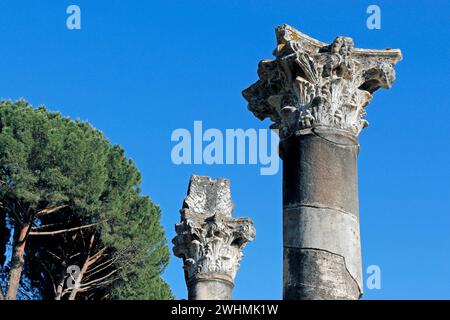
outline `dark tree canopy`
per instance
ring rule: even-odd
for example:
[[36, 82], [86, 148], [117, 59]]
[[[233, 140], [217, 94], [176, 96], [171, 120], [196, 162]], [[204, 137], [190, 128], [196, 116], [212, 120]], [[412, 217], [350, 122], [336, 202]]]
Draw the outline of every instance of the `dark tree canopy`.
[[[104, 135], [87, 123], [70, 119], [48, 111], [43, 107], [36, 109], [22, 100], [16, 102], [0, 101], [0, 268], [3, 288], [0, 292], [0, 299], [31, 298], [56, 299], [169, 299], [173, 297], [168, 286], [160, 277], [168, 262], [169, 256], [165, 235], [160, 222], [161, 210], [148, 197], [141, 194], [141, 176], [134, 163], [126, 157], [123, 149], [116, 145], [111, 145]], [[13, 249], [8, 255], [8, 246]]]

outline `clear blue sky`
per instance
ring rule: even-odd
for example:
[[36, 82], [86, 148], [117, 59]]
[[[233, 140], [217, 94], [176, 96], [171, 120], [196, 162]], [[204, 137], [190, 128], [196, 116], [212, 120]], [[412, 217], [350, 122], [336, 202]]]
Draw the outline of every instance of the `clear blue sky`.
[[[391, 90], [379, 90], [368, 108], [369, 127], [360, 136], [361, 150], [359, 160], [360, 211], [364, 269], [370, 264], [380, 265], [382, 272], [382, 290], [365, 290], [365, 299], [420, 298], [450, 298], [450, 110], [448, 93], [449, 59], [449, 1], [263, 1], [259, 0], [195, 1], [92, 1], [85, 0], [31, 1], [1, 0], [0, 5], [0, 97], [15, 99], [23, 97], [34, 105], [45, 104], [52, 110], [87, 121], [103, 131], [112, 142], [121, 144], [143, 173], [143, 191], [161, 206], [168, 240], [172, 239], [191, 173], [231, 178], [236, 216], [251, 216], [255, 222], [257, 233], [255, 241], [247, 246], [236, 281], [234, 297], [238, 299], [280, 299], [282, 282], [281, 175], [261, 176], [256, 165], [206, 165], [174, 166], [171, 161], [171, 132], [177, 128], [192, 129], [194, 120], [202, 120], [204, 128], [268, 128], [268, 122], [259, 122], [248, 110], [240, 92], [257, 79], [256, 70], [259, 59], [270, 58], [275, 45], [274, 26], [287, 23], [324, 42], [330, 42], [338, 35], [352, 36], [358, 48], [401, 48], [405, 59], [397, 65], [397, 80]], [[181, 260], [173, 257], [164, 276], [178, 298], [187, 298]], [[66, 27], [66, 7], [71, 4], [80, 5], [82, 12], [82, 30], [69, 32]], [[382, 30], [366, 29], [366, 9], [372, 3], [381, 7]]]

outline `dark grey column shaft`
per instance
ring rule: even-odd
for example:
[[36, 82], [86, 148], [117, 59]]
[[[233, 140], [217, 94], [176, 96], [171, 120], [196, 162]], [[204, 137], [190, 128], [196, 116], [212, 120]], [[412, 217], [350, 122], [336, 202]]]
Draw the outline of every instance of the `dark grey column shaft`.
[[361, 293], [359, 288], [362, 280], [361, 269], [361, 254], [359, 234], [357, 172], [357, 162], [358, 144], [354, 136], [335, 130], [315, 128], [314, 131], [308, 129], [298, 135], [283, 141], [281, 146], [283, 163], [283, 235], [284, 277], [283, 295], [284, 299], [358, 299]]
[[280, 131], [280, 154], [283, 160], [283, 299], [360, 299], [363, 289], [358, 203], [357, 158], [359, 148], [357, 137], [368, 124], [364, 117], [366, 113], [365, 109], [377, 89], [390, 87], [395, 78], [394, 64], [401, 59], [401, 51], [396, 49], [372, 50], [354, 48], [353, 39], [346, 37], [338, 37], [329, 45], [314, 39], [287, 25], [276, 27], [277, 46], [274, 52], [275, 60], [262, 60], [258, 67], [259, 80], [242, 92], [250, 111], [261, 120], [269, 117], [273, 122], [272, 128]]

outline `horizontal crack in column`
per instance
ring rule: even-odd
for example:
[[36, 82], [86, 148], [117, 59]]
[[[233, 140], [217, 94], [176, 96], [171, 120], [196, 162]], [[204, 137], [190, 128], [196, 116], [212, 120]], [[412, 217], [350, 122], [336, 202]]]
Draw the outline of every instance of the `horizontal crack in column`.
[[333, 141], [323, 136], [316, 132], [314, 128], [312, 128], [311, 131], [313, 135], [327, 142], [336, 146], [344, 148], [348, 148], [352, 149], [355, 148], [359, 148], [359, 144], [355, 142], [355, 143], [352, 144], [340, 143]]
[[299, 209], [303, 207], [318, 209], [325, 209], [338, 211], [345, 214], [349, 215], [354, 219], [357, 221], [358, 221], [354, 213], [346, 211], [340, 208], [336, 207], [329, 206], [318, 204], [306, 204], [300, 203], [302, 204], [284, 205], [283, 208], [286, 209]]

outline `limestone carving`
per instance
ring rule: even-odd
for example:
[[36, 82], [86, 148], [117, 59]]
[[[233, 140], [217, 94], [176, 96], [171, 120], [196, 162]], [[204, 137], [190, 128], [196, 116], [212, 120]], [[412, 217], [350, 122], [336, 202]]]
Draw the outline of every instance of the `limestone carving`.
[[249, 109], [260, 119], [270, 118], [274, 123], [272, 128], [279, 129], [280, 138], [284, 139], [302, 129], [318, 126], [327, 126], [348, 131], [357, 136], [368, 123], [364, 118], [366, 114], [365, 108], [371, 100], [373, 92], [380, 88], [389, 88], [395, 79], [394, 64], [401, 60], [401, 51], [392, 49], [380, 50], [355, 49], [352, 38], [345, 37], [338, 37], [329, 45], [314, 39], [287, 25], [276, 27], [277, 46], [274, 52], [275, 60], [263, 60], [259, 63], [258, 70], [259, 80], [254, 84], [242, 92], [248, 103]]
[[233, 208], [231, 197], [229, 180], [223, 179], [213, 180], [209, 177], [192, 175], [187, 195], [181, 210], [181, 222], [175, 225], [177, 236], [173, 239], [175, 256], [183, 258], [186, 281], [188, 282], [198, 274], [218, 274], [226, 277], [233, 281], [239, 266], [239, 261], [243, 258], [242, 250], [246, 243], [253, 240], [255, 233], [252, 221], [247, 218], [233, 218], [231, 215]]

